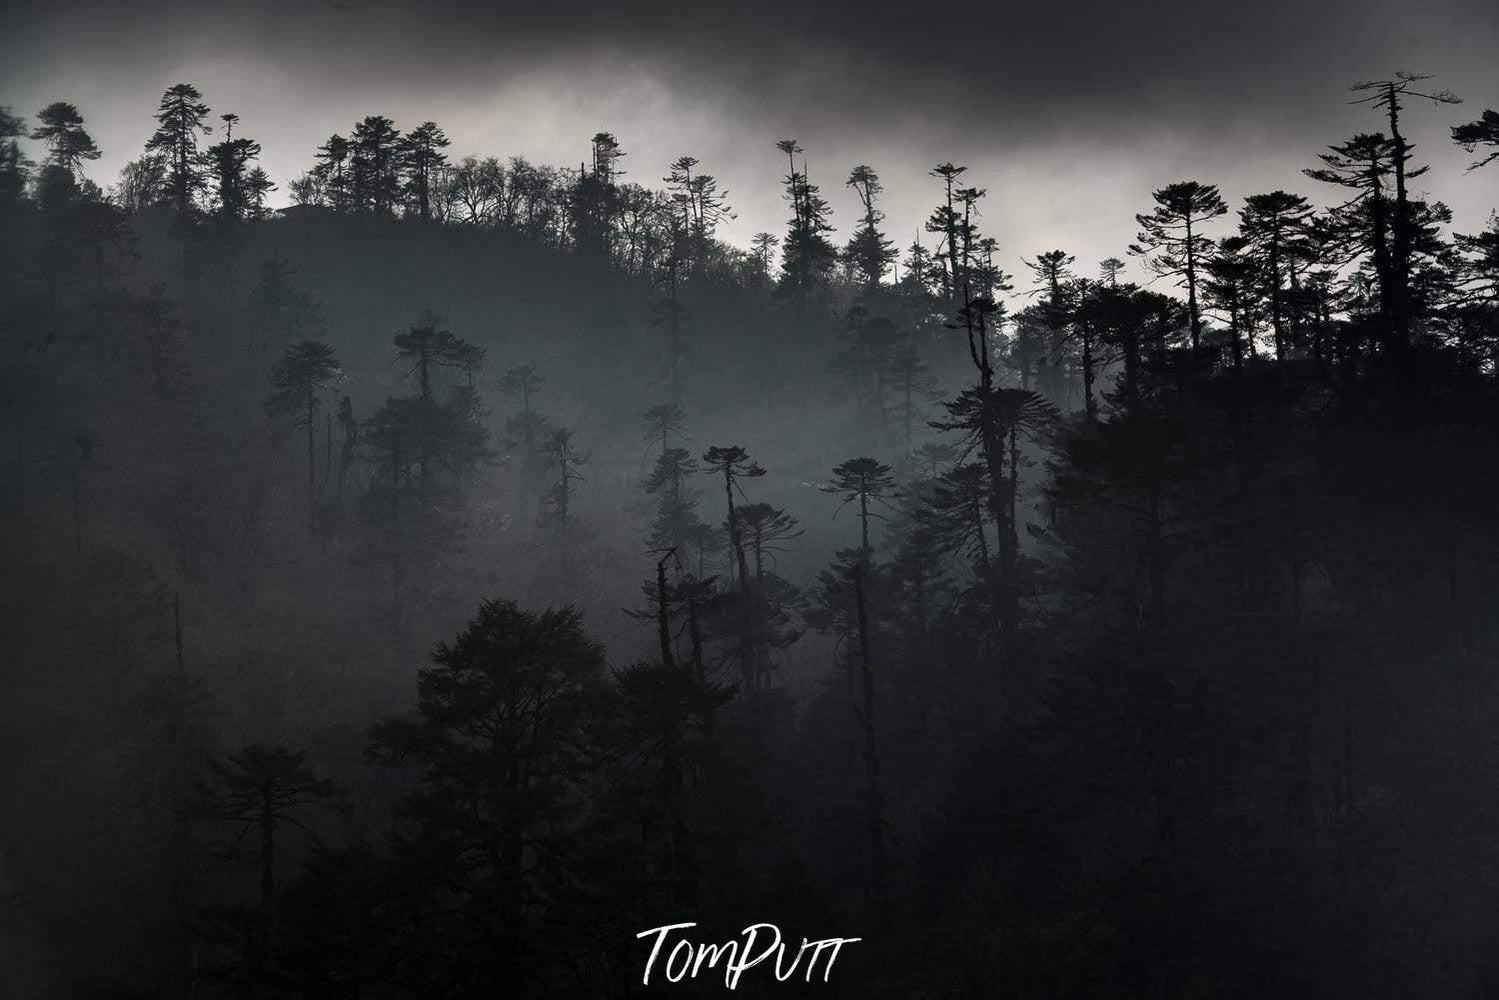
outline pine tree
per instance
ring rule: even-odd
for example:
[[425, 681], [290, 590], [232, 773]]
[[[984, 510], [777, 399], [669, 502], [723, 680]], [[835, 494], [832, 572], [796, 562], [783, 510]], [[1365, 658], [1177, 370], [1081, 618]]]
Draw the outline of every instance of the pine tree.
[[366, 116], [356, 125], [348, 144], [349, 156], [349, 200], [353, 211], [385, 217], [392, 216], [400, 200], [402, 143], [400, 134], [391, 120], [383, 116]]
[[401, 171], [404, 177], [403, 185], [415, 215], [424, 222], [431, 220], [433, 211], [433, 191], [439, 174], [447, 161], [442, 150], [449, 146], [450, 142], [441, 128], [435, 122], [425, 121], [401, 138], [398, 151]]
[[168, 161], [168, 187], [179, 218], [189, 218], [194, 214], [196, 196], [207, 186], [197, 144], [199, 135], [212, 133], [212, 128], [204, 123], [211, 109], [202, 101], [202, 94], [190, 84], [178, 83], [163, 93], [155, 118], [159, 126], [145, 145], [147, 152], [163, 155]]

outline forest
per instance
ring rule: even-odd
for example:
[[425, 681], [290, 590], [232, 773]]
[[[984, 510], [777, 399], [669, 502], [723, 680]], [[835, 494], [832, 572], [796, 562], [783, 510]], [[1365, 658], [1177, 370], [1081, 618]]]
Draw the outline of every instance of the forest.
[[[928, 218], [908, 247], [888, 233], [877, 167], [815, 158], [815, 138], [742, 137], [780, 150], [785, 215], [741, 248], [722, 234], [736, 209], [707, 162], [636, 163], [615, 134], [578, 135], [579, 167], [453, 154], [442, 126], [368, 115], [309, 150], [299, 177], [270, 177], [257, 139], [189, 82], [139, 102], [154, 131], [112, 183], [97, 181], [87, 107], [0, 110], [0, 945], [0, 996], [22, 998], [609, 998], [718, 995], [721, 972], [667, 982], [640, 932], [692, 921], [691, 940], [726, 942], [754, 923], [775, 923], [789, 941], [858, 937], [808, 983], [749, 970], [732, 991], [752, 997], [995, 998], [1495, 997], [1499, 985], [1499, 216], [1460, 218], [1424, 194], [1410, 122], [1434, 124], [1467, 154], [1473, 177], [1499, 178], [1499, 112], [1464, 106], [1423, 73], [1330, 88], [1360, 109], [1368, 131], [1330, 136], [1279, 189], [1255, 193], [1169, 176], [1119, 212], [1139, 234], [1097, 265], [1057, 246], [1014, 247], [992, 219], [1010, 193], [932, 150]], [[855, 195], [858, 215], [835, 220], [823, 188]]]

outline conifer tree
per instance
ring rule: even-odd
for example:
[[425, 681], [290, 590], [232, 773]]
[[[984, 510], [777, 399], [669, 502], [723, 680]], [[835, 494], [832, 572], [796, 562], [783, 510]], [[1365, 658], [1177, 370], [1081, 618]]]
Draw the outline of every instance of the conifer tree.
[[435, 122], [425, 121], [400, 139], [398, 152], [404, 187], [414, 214], [425, 223], [433, 217], [433, 192], [439, 173], [447, 162], [443, 150], [451, 144], [443, 131]]
[[163, 94], [155, 117], [159, 126], [145, 145], [147, 152], [163, 155], [168, 163], [168, 188], [179, 218], [188, 218], [194, 213], [196, 196], [207, 186], [197, 142], [198, 137], [213, 132], [206, 122], [210, 109], [202, 100], [202, 94], [190, 84], [180, 83], [171, 87]]
[[37, 113], [38, 124], [31, 134], [31, 138], [44, 142], [48, 151], [48, 163], [63, 170], [76, 179], [80, 176], [83, 161], [99, 159], [101, 153], [94, 141], [84, 127], [84, 119], [74, 105], [64, 102], [53, 102]]
[[1192, 349], [1195, 355], [1200, 346], [1202, 330], [1198, 299], [1199, 268], [1212, 248], [1212, 241], [1202, 233], [1203, 226], [1226, 213], [1227, 208], [1216, 187], [1193, 181], [1180, 181], [1153, 192], [1155, 206], [1149, 214], [1136, 214], [1141, 230], [1128, 252], [1141, 258], [1156, 274], [1177, 279], [1178, 283], [1186, 287]]

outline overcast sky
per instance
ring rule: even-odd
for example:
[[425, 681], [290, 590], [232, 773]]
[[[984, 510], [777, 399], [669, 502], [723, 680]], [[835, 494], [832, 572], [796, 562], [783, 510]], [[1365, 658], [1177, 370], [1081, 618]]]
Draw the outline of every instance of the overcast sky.
[[1000, 241], [1006, 270], [1023, 271], [1019, 259], [1056, 246], [1076, 252], [1083, 272], [1126, 246], [1154, 188], [1185, 178], [1218, 184], [1233, 206], [1250, 193], [1282, 187], [1328, 200], [1336, 195], [1299, 174], [1328, 142], [1382, 126], [1369, 109], [1349, 105], [1348, 83], [1401, 70], [1428, 72], [1467, 101], [1459, 107], [1412, 106], [1407, 130], [1433, 168], [1415, 187], [1452, 205], [1460, 231], [1475, 231], [1499, 202], [1499, 170], [1463, 173], [1467, 159], [1446, 140], [1447, 126], [1499, 105], [1499, 1], [1206, 0], [946, 3], [692, 2], [607, 3], [585, 0], [551, 4], [347, 2], [313, 0], [217, 4], [0, 0], [0, 102], [28, 115], [53, 99], [78, 104], [105, 156], [88, 173], [107, 185], [125, 160], [140, 154], [160, 92], [180, 80], [197, 85], [214, 111], [240, 114], [239, 133], [262, 141], [266, 168], [281, 184], [307, 169], [318, 143], [367, 114], [387, 114], [404, 128], [430, 117], [447, 129], [451, 155], [523, 155], [536, 162], [574, 165], [588, 156], [588, 137], [606, 129], [622, 140], [628, 179], [656, 185], [674, 157], [690, 152], [727, 188], [738, 217], [725, 234], [743, 246], [754, 231], [786, 228], [777, 138], [796, 137], [808, 151], [811, 177], [833, 204], [840, 243], [847, 236], [855, 206], [843, 183], [855, 163], [875, 166], [886, 185], [887, 229], [904, 248], [937, 198], [929, 166], [947, 160], [968, 165], [971, 183], [988, 189], [983, 226]]

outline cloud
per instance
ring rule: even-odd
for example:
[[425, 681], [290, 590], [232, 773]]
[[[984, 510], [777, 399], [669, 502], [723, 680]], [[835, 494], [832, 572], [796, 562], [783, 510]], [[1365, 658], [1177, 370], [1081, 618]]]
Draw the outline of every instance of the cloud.
[[[575, 0], [566, 4], [323, 2], [120, 4], [64, 1], [12, 4], [1, 49], [0, 100], [28, 113], [49, 99], [71, 99], [85, 111], [106, 154], [95, 173], [107, 179], [144, 141], [157, 94], [179, 78], [198, 83], [215, 109], [241, 113], [244, 133], [263, 140], [267, 168], [283, 181], [305, 169], [319, 140], [368, 113], [385, 113], [408, 125], [430, 117], [447, 127], [457, 153], [518, 154], [559, 165], [584, 159], [589, 134], [605, 128], [622, 137], [631, 179], [654, 184], [674, 156], [691, 151], [728, 186], [740, 217], [728, 233], [741, 243], [755, 230], [783, 228], [775, 138], [794, 135], [808, 148], [812, 172], [843, 222], [854, 214], [841, 182], [855, 163], [872, 163], [886, 180], [890, 233], [905, 246], [936, 194], [925, 170], [940, 159], [967, 162], [975, 182], [990, 189], [985, 215], [1018, 271], [1018, 255], [1066, 245], [1088, 262], [1121, 250], [1152, 188], [1188, 175], [1219, 184], [1230, 199], [1277, 186], [1319, 193], [1299, 172], [1322, 146], [1356, 129], [1379, 127], [1367, 110], [1346, 105], [1348, 82], [1403, 69], [1438, 72], [1441, 82], [1478, 103], [1499, 104], [1492, 54], [1499, 46], [1499, 4], [1462, 0], [1441, 4], [1284, 0], [1240, 4], [1189, 2], [865, 3], [770, 0], [754, 3]], [[1461, 172], [1462, 158], [1444, 139], [1456, 109], [1412, 108], [1410, 129], [1436, 167], [1425, 181], [1473, 229], [1492, 206], [1492, 186]]]

